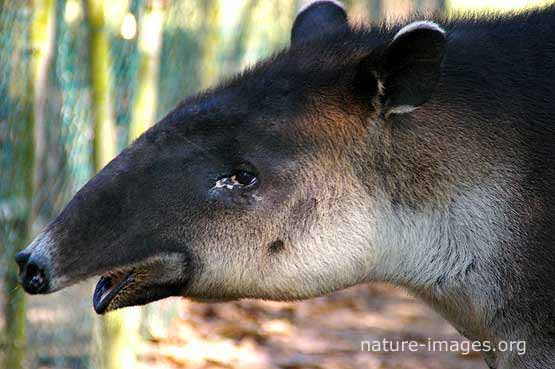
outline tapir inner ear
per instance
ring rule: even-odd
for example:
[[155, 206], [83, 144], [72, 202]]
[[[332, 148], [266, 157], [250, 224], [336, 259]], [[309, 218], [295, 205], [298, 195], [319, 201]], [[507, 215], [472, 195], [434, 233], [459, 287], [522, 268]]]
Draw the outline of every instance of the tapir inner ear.
[[440, 26], [432, 22], [421, 21], [412, 23], [401, 29], [384, 49], [379, 58], [377, 74], [380, 85], [380, 91], [383, 111], [385, 115], [407, 113], [429, 100], [432, 95], [441, 76], [441, 67], [446, 45], [446, 33]]
[[347, 15], [344, 6], [339, 1], [329, 0], [312, 1], [300, 10], [293, 24], [291, 35], [291, 45], [296, 45], [303, 42], [321, 37], [334, 32], [348, 25]]

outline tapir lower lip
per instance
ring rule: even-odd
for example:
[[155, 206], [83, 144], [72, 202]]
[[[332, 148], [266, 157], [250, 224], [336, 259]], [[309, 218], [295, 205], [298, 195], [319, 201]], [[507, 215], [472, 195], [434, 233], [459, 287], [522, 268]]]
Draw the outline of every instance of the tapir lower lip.
[[108, 275], [101, 276], [101, 277], [96, 286], [93, 296], [93, 305], [94, 309], [97, 314], [104, 314], [107, 310], [114, 298], [127, 286], [134, 281], [133, 275], [133, 271], [129, 271], [119, 280], [114, 284], [112, 276]]

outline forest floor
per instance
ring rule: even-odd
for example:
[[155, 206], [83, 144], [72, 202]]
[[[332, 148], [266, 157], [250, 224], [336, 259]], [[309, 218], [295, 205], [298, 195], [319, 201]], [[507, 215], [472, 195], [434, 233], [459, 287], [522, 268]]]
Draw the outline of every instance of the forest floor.
[[[246, 301], [215, 304], [201, 304], [178, 298], [166, 299], [148, 307], [143, 313], [152, 318], [166, 317], [166, 324], [147, 323], [150, 338], [144, 341], [139, 349], [139, 364], [132, 369], [175, 369], [179, 368], [210, 369], [220, 368], [245, 369], [486, 369], [478, 353], [450, 352], [432, 352], [427, 349], [427, 341], [466, 342], [448, 323], [422, 303], [399, 289], [379, 284], [355, 287], [320, 298], [302, 302], [282, 303], [258, 301]], [[27, 335], [29, 343], [28, 369], [77, 369], [94, 367], [94, 347], [91, 334], [94, 320], [91, 303], [90, 285], [83, 284], [52, 295], [29, 298]], [[390, 341], [389, 351], [393, 351], [402, 342], [416, 341], [420, 345], [416, 352], [384, 352], [383, 343], [381, 352], [368, 352], [368, 346], [361, 348], [362, 342], [382, 343], [384, 339]], [[169, 310], [176, 312], [168, 315]]]
[[[388, 286], [378, 284], [369, 286], [360, 286], [309, 301], [286, 303], [247, 301], [232, 303], [205, 305], [183, 301], [179, 316], [166, 332], [162, 332], [144, 346], [141, 357], [143, 368], [220, 368], [323, 369], [486, 369], [478, 353], [450, 352], [431, 352], [427, 350], [428, 340], [464, 342], [463, 338], [443, 319], [423, 304], [401, 290]], [[368, 352], [368, 348], [361, 349], [362, 341], [381, 342], [385, 339], [391, 342], [390, 351], [396, 350], [396, 342], [413, 341], [423, 344], [416, 352]]]

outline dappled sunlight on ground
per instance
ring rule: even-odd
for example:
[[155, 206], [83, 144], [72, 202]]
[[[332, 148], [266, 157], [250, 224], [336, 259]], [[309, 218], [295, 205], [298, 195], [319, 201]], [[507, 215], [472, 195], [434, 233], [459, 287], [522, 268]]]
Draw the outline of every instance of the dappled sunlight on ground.
[[[425, 344], [428, 340], [443, 341], [461, 341], [465, 340], [448, 323], [423, 304], [400, 289], [379, 284], [356, 287], [313, 300], [291, 303], [282, 303], [252, 300], [217, 304], [196, 303], [180, 298], [165, 299], [142, 309], [143, 317], [147, 317], [144, 330], [146, 339], [137, 348], [139, 364], [132, 369], [175, 369], [179, 368], [208, 369], [223, 368], [272, 369], [487, 369], [478, 353], [464, 354], [460, 352], [430, 352], [422, 348], [415, 352], [371, 352], [361, 349], [361, 342], [388, 340], [392, 342], [413, 341]], [[91, 335], [94, 321], [91, 296], [92, 285], [85, 283], [51, 295], [28, 298], [28, 367], [45, 369], [58, 368], [74, 369], [95, 367], [95, 350]]]
[[[178, 298], [166, 299], [143, 308], [143, 316], [149, 316], [147, 339], [137, 349], [140, 363], [132, 369], [175, 369], [180, 368], [209, 369], [220, 368], [275, 369], [487, 369], [477, 353], [464, 354], [457, 352], [429, 352], [423, 349], [416, 352], [371, 352], [361, 350], [361, 341], [415, 341], [422, 343], [432, 340], [464, 340], [450, 325], [423, 304], [399, 289], [379, 284], [356, 287], [313, 300], [291, 303], [281, 303], [253, 300], [215, 304], [201, 304]], [[30, 297], [28, 305], [28, 367], [46, 369], [57, 368], [90, 368], [95, 362], [95, 351], [91, 336], [94, 319], [91, 298], [92, 285], [86, 283], [48, 296]]]
[[400, 290], [384, 285], [361, 286], [310, 301], [286, 303], [247, 301], [219, 304], [200, 304], [182, 300], [177, 301], [180, 312], [163, 336], [154, 337], [141, 348], [141, 368], [282, 368], [286, 369], [317, 368], [428, 369], [476, 369], [487, 368], [476, 353], [465, 355], [454, 352], [402, 352], [378, 353], [361, 351], [361, 341], [378, 340], [413, 340], [424, 343], [430, 338], [436, 340], [464, 340], [450, 325], [422, 304]]

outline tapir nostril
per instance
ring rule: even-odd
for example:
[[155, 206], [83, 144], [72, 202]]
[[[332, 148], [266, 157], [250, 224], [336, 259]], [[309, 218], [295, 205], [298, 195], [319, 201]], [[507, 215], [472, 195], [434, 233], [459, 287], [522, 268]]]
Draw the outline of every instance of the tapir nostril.
[[47, 289], [48, 281], [44, 269], [38, 263], [34, 261], [30, 261], [26, 266], [21, 264], [20, 265], [20, 276], [22, 284], [27, 293], [35, 294], [43, 292]]

